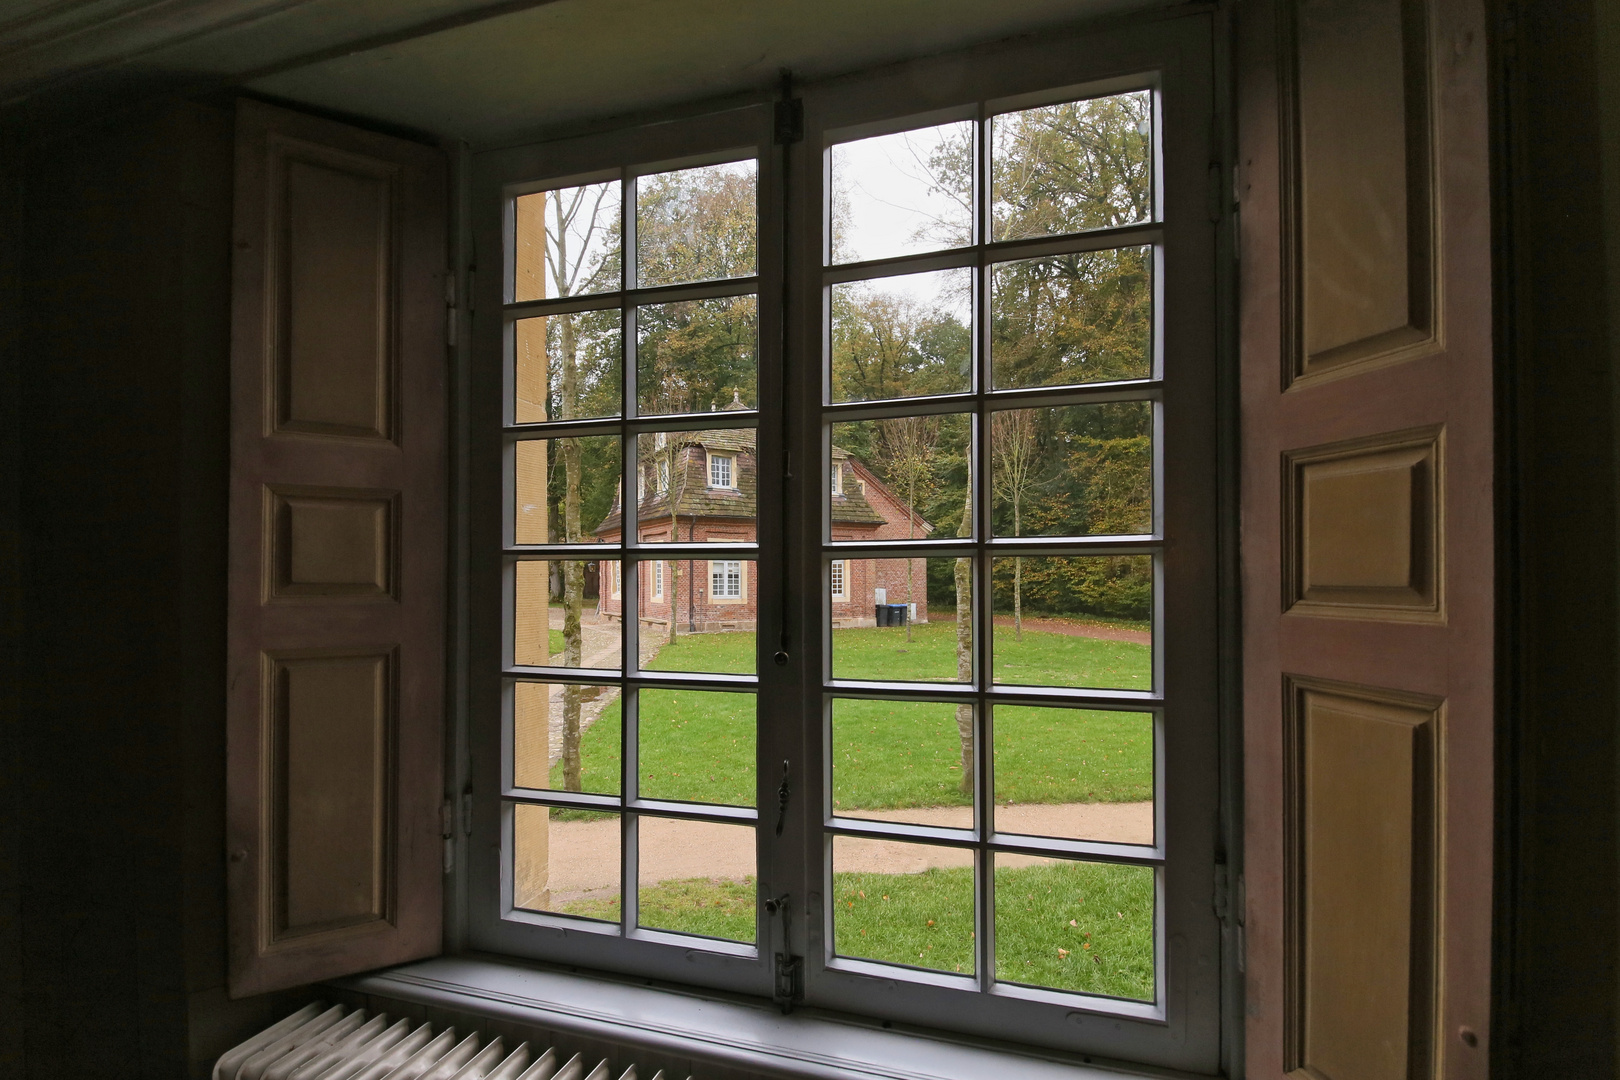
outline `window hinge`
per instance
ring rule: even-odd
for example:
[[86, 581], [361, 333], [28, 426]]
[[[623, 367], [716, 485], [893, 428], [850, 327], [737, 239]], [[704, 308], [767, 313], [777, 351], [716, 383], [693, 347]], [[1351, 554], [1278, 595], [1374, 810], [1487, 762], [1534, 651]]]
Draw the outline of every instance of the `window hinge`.
[[778, 145], [790, 145], [802, 141], [804, 136], [804, 118], [803, 101], [799, 98], [789, 98], [775, 102], [774, 142]]
[[[795, 1004], [803, 999], [803, 957], [784, 951], [779, 951], [774, 954], [774, 974], [773, 999], [784, 1015], [791, 1012]], [[791, 949], [790, 922], [790, 895], [785, 893], [779, 896], [768, 898], [763, 902], [768, 915], [780, 916], [782, 925], [782, 941], [784, 949]]]
[[1213, 902], [1214, 913], [1219, 920], [1224, 923], [1229, 921], [1231, 908], [1230, 899], [1230, 890], [1228, 865], [1219, 862], [1215, 867]]
[[443, 801], [441, 807], [441, 835], [443, 842], [443, 871], [448, 874], [454, 869], [454, 845], [453, 804], [451, 799], [447, 797]]
[[471, 837], [473, 830], [473, 793], [469, 787], [461, 794], [461, 816], [462, 828], [464, 835]]

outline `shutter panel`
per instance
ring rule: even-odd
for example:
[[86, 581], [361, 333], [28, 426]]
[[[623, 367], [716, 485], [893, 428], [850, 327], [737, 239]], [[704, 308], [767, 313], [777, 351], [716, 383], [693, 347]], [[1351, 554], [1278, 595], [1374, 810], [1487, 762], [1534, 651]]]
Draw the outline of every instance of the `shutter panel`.
[[1265, 1080], [1286, 1075], [1383, 1079], [1487, 1075], [1490, 1010], [1494, 707], [1493, 374], [1486, 59], [1483, 7], [1473, 0], [1353, 0], [1327, 4], [1263, 0], [1240, 14], [1242, 552], [1244, 643], [1247, 1076]]
[[244, 996], [435, 954], [441, 941], [441, 829], [446, 528], [446, 164], [436, 149], [244, 101], [238, 106], [233, 278], [227, 821], [231, 995]]

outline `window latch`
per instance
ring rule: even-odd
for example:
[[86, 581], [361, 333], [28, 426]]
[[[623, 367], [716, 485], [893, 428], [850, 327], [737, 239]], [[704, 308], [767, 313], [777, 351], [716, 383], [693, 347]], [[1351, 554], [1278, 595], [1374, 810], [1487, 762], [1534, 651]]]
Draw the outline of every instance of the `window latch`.
[[786, 814], [791, 794], [790, 775], [790, 765], [788, 760], [784, 758], [782, 778], [778, 790], [778, 816], [775, 828], [775, 835], [780, 837], [784, 831]]
[[[784, 1015], [791, 1012], [794, 1004], [803, 999], [803, 957], [784, 951], [774, 953], [774, 974], [773, 999]], [[767, 914], [780, 916], [782, 925], [782, 941], [784, 950], [790, 949], [790, 895], [786, 893], [779, 896], [767, 898], [764, 903]]]

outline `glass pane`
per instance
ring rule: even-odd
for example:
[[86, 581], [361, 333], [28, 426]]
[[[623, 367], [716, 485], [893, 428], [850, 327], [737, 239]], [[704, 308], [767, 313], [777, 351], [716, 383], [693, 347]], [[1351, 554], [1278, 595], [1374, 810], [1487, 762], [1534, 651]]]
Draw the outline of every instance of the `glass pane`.
[[1149, 867], [1092, 863], [996, 852], [994, 862], [996, 976], [1001, 981], [1140, 1000], [1154, 999], [1154, 870]]
[[994, 681], [999, 684], [1152, 690], [1152, 638], [1153, 569], [1151, 556], [1114, 556], [999, 557], [993, 560], [994, 608]]
[[[621, 705], [617, 686], [527, 682], [513, 683], [514, 783], [518, 787], [618, 795], [620, 788]], [[555, 811], [553, 817], [574, 811]]]
[[945, 414], [832, 424], [832, 469], [827, 482], [831, 507], [831, 538], [836, 541], [944, 539], [971, 534], [972, 516], [965, 513], [969, 495], [971, 427], [967, 414]]
[[620, 669], [621, 665], [621, 629], [609, 607], [619, 564], [613, 561], [535, 560], [515, 563], [513, 579], [514, 638], [512, 662], [517, 665]]
[[970, 391], [971, 387], [972, 337], [972, 270], [964, 268], [836, 284], [831, 287], [831, 356], [832, 400], [836, 402], [873, 400]]
[[642, 415], [713, 412], [757, 408], [757, 298], [751, 295], [642, 306], [637, 309], [637, 358], [638, 408]]
[[756, 803], [755, 757], [756, 695], [713, 691], [647, 689], [639, 692], [639, 737], [640, 795], [644, 798], [751, 807]]
[[514, 541], [521, 546], [563, 543], [618, 542], [620, 443], [619, 436], [591, 436], [582, 438], [520, 441], [515, 444]]
[[514, 300], [519, 302], [609, 292], [620, 288], [620, 216], [621, 184], [617, 180], [520, 196], [515, 202]]
[[1153, 528], [1152, 404], [1148, 402], [1113, 402], [1104, 404], [1002, 411], [990, 414], [992, 519], [997, 536], [1076, 536], [1149, 534]]
[[1151, 845], [1154, 839], [1154, 759], [1153, 716], [1149, 713], [1018, 706], [995, 706], [993, 728], [995, 827], [997, 832], [1123, 843]]
[[756, 936], [756, 847], [754, 828], [748, 826], [644, 816], [639, 819], [638, 864], [639, 926], [650, 928], [752, 943]]
[[996, 264], [992, 269], [991, 334], [992, 380], [995, 390], [1149, 378], [1152, 374], [1152, 248], [1134, 247]]
[[839, 698], [833, 702], [831, 763], [834, 815], [969, 829], [973, 828], [973, 705], [927, 702], [903, 702]]
[[972, 622], [969, 616], [959, 625], [955, 619], [971, 602], [971, 560], [939, 558], [845, 559], [847, 599], [832, 597], [832, 672], [835, 679], [906, 681], [966, 682], [972, 681]]
[[618, 813], [587, 813], [527, 804], [514, 806], [514, 906], [523, 909], [568, 914], [616, 923], [620, 921], [620, 826]]
[[514, 324], [515, 380], [514, 421], [520, 424], [559, 420], [618, 416], [621, 407], [622, 353], [622, 311], [617, 308], [519, 320]]
[[975, 953], [973, 853], [970, 849], [836, 835], [833, 842], [834, 951], [839, 955], [964, 974], [973, 973]]
[[661, 596], [644, 587], [641, 598], [640, 666], [643, 670], [754, 674], [756, 670], [755, 638], [757, 583], [757, 564], [754, 560], [726, 558], [709, 560], [666, 560], [650, 574], [653, 587], [662, 587]]
[[748, 276], [756, 272], [757, 195], [756, 190], [757, 162], [750, 160], [686, 169], [640, 177], [636, 179], [637, 281], [640, 288]]
[[855, 262], [965, 246], [972, 242], [974, 123], [966, 121], [837, 144], [831, 147], [831, 250], [833, 263]]
[[[639, 540], [644, 543], [756, 542], [756, 428], [746, 427], [641, 434], [637, 439]], [[670, 575], [686, 572], [684, 564], [665, 568]]]
[[1152, 99], [1149, 91], [1136, 92], [1011, 112], [992, 117], [993, 231], [996, 240], [1063, 234], [1149, 221], [1152, 216]]

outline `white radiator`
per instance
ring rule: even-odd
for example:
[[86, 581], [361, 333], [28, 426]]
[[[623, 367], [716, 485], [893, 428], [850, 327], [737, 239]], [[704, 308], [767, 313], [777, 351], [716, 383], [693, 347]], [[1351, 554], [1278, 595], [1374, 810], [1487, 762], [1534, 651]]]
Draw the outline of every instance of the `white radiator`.
[[[435, 1033], [431, 1024], [412, 1025], [406, 1018], [390, 1024], [388, 1016], [314, 1002], [224, 1054], [215, 1065], [212, 1080], [613, 1080], [606, 1059], [592, 1064], [577, 1053], [564, 1063], [552, 1047], [535, 1052], [527, 1041], [508, 1051], [500, 1037], [484, 1041], [477, 1032], [460, 1037], [453, 1027]], [[618, 1080], [637, 1080], [636, 1067], [631, 1065]], [[667, 1080], [662, 1069], [651, 1080]]]

